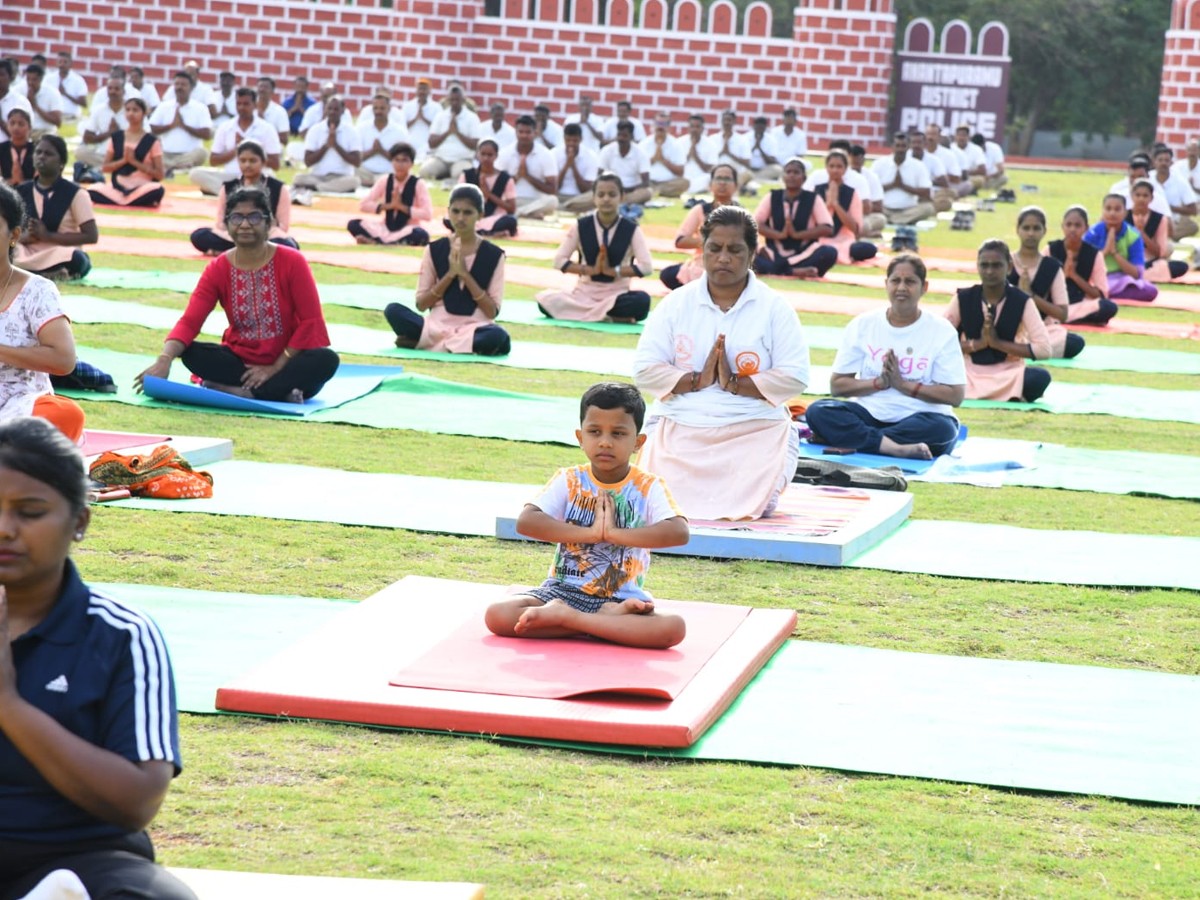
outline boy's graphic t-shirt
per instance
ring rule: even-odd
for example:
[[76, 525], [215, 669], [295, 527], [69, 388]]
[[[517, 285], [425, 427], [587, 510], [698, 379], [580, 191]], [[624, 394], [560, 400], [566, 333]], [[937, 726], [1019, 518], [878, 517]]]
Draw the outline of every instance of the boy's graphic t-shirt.
[[[626, 478], [617, 484], [605, 484], [594, 479], [589, 464], [559, 470], [532, 503], [546, 514], [567, 523], [589, 528], [594, 522], [599, 491], [608, 491], [615, 500], [616, 527], [624, 529], [650, 526], [667, 519], [683, 516], [662, 480], [657, 476], [632, 466]], [[592, 596], [610, 597], [615, 600], [651, 598], [642, 587], [650, 559], [649, 549], [598, 543], [559, 543], [548, 577]]]

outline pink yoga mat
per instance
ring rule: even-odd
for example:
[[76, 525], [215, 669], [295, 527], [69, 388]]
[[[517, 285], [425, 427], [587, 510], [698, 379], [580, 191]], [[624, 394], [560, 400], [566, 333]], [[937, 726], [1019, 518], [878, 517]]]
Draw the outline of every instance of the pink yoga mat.
[[747, 521], [690, 519], [691, 526], [728, 530], [816, 537], [832, 534], [846, 527], [861, 514], [869, 509], [871, 495], [864, 490], [827, 486], [792, 486], [781, 495], [776, 511], [769, 518]]
[[688, 634], [678, 646], [663, 651], [620, 646], [588, 638], [548, 639], [498, 637], [488, 631], [478, 611], [467, 617], [461, 626], [417, 660], [401, 669], [390, 681], [395, 686], [551, 699], [561, 699], [599, 693], [615, 693], [673, 700], [749, 614], [750, 608], [663, 600], [659, 611], [683, 616]]

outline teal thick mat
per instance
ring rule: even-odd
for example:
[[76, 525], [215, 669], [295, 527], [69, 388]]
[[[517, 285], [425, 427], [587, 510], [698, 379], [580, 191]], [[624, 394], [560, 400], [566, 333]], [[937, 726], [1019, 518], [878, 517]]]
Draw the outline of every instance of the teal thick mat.
[[[805, 766], [1180, 804], [1200, 804], [1200, 767], [1195, 766], [1195, 748], [1200, 745], [1200, 677], [1133, 670], [932, 655], [790, 640], [764, 667], [717, 723], [692, 748], [670, 751], [591, 744], [556, 744], [597, 752]], [[211, 714], [217, 688], [324, 625], [346, 608], [345, 602], [301, 597], [262, 596], [123, 585], [97, 586], [150, 612], [164, 633], [173, 661], [180, 710]]]

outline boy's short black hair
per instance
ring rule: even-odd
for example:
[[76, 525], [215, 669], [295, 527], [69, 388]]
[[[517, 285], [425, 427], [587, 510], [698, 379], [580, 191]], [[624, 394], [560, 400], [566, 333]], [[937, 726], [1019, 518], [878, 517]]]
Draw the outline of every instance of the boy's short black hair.
[[594, 384], [582, 396], [580, 406], [580, 422], [582, 423], [590, 406], [606, 410], [621, 408], [633, 417], [637, 431], [641, 432], [644, 421], [646, 407], [640, 392], [632, 384], [612, 382]]

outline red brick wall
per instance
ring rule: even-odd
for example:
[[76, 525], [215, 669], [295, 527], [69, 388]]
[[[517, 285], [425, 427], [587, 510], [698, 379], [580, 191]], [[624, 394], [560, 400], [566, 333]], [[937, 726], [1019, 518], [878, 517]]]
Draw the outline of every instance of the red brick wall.
[[1179, 154], [1187, 141], [1200, 136], [1200, 0], [1174, 0], [1171, 27], [1166, 36], [1163, 71], [1160, 92], [1157, 131], [1157, 138], [1170, 146]]
[[296, 74], [336, 82], [357, 109], [380, 84], [407, 95], [417, 74], [432, 77], [437, 93], [449, 78], [458, 77], [478, 104], [497, 99], [523, 111], [544, 100], [560, 118], [583, 91], [594, 95], [596, 112], [608, 115], [619, 99], [629, 99], [644, 119], [661, 108], [682, 115], [699, 110], [713, 123], [726, 107], [738, 110], [745, 125], [754, 114], [776, 116], [785, 107], [794, 105], [809, 136], [820, 143], [835, 135], [874, 145], [884, 141], [895, 22], [890, 0], [799, 0], [792, 40], [767, 37], [770, 16], [760, 4], [747, 11], [747, 23], [723, 0], [704, 10], [685, 0], [675, 3], [675, 19], [655, 0], [642, 3], [642, 21], [663, 21], [663, 28], [640, 28], [630, 21], [632, 4], [609, 0], [609, 26], [554, 20], [562, 0], [538, 0], [538, 19], [524, 18], [525, 0], [505, 0], [506, 16], [484, 17], [480, 0], [395, 0], [395, 8], [381, 8], [375, 0], [358, 0], [352, 7], [330, 0], [261, 0], [111, 0], [102, 6], [85, 0], [6, 0], [0, 13], [5, 50], [26, 59], [35, 51], [49, 55], [64, 45], [73, 48], [77, 68], [94, 88], [112, 62], [140, 65], [161, 90], [184, 59], [196, 58], [209, 82], [225, 67], [245, 77], [271, 75], [285, 88]]

